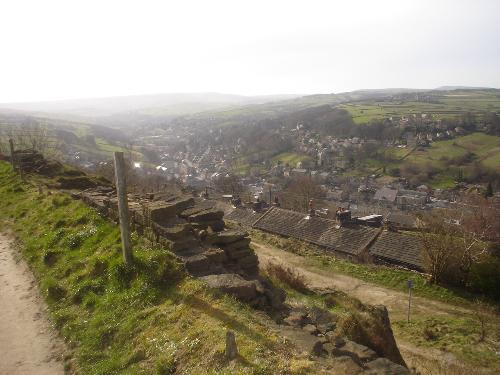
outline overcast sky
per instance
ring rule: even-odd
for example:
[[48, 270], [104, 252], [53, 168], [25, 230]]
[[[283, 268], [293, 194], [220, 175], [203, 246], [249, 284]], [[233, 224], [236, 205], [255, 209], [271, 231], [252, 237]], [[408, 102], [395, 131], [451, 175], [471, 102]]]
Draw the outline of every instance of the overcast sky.
[[431, 88], [443, 85], [466, 85], [500, 87], [500, 0], [393, 0], [340, 1], [214, 0], [194, 1], [188, 0], [138, 1], [116, 0], [0, 0], [0, 102], [24, 101], [172, 92], [218, 92], [251, 95], [260, 94], [295, 93], [307, 94], [339, 92], [365, 88], [407, 87]]

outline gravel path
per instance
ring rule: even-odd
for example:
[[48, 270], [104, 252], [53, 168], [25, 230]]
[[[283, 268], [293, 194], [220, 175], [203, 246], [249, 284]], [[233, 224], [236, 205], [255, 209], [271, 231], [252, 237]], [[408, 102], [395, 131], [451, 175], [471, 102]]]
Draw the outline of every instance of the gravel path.
[[7, 235], [0, 234], [0, 375], [32, 374], [41, 375], [53, 375], [64, 374], [64, 368], [62, 358], [64, 344], [56, 335], [47, 317], [45, 304], [39, 293], [36, 282], [27, 265], [21, 258], [20, 254], [16, 251], [11, 239]]

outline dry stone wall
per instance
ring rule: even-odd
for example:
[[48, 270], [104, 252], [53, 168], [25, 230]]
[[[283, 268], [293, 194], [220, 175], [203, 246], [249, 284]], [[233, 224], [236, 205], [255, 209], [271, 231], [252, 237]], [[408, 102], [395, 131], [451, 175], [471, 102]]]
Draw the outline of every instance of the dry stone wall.
[[[131, 224], [138, 233], [148, 236], [153, 241], [159, 243], [173, 252], [183, 263], [187, 272], [196, 277], [200, 277], [211, 286], [233, 295], [239, 299], [259, 308], [280, 308], [285, 298], [284, 292], [276, 289], [266, 280], [258, 275], [258, 258], [250, 246], [250, 239], [247, 232], [236, 230], [227, 230], [223, 219], [225, 213], [215, 207], [215, 202], [187, 196], [177, 196], [148, 194], [144, 196], [129, 194], [128, 198]], [[97, 210], [100, 214], [118, 222], [118, 203], [115, 190], [111, 187], [97, 187], [73, 194], [74, 198], [81, 199], [87, 204]]]

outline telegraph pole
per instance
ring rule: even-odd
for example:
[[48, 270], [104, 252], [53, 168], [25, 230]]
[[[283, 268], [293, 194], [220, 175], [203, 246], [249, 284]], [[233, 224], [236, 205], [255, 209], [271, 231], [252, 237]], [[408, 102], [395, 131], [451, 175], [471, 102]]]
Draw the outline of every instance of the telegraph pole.
[[121, 234], [122, 248], [124, 263], [128, 265], [132, 263], [133, 260], [130, 236], [129, 217], [128, 204], [127, 190], [125, 172], [124, 152], [115, 152], [114, 155], [115, 173], [119, 215], [119, 222]]

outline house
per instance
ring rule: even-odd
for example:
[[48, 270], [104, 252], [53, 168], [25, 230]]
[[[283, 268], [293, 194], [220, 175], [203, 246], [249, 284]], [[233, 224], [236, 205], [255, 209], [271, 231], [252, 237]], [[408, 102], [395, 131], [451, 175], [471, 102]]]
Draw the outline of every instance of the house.
[[309, 175], [307, 169], [299, 168], [295, 168], [290, 171], [290, 177], [301, 177]]
[[385, 221], [389, 228], [396, 230], [415, 230], [417, 227], [417, 221], [413, 215], [407, 214], [390, 212]]
[[400, 189], [397, 194], [396, 201], [398, 207], [405, 208], [408, 206], [424, 206], [429, 200], [427, 192], [418, 191], [414, 190], [410, 190]]
[[383, 231], [374, 243], [370, 248], [369, 253], [373, 258], [376, 263], [392, 264], [420, 271], [424, 271], [424, 265], [421, 244], [417, 237], [389, 231]]
[[391, 204], [395, 203], [398, 192], [398, 190], [389, 188], [388, 187], [384, 187], [377, 190], [376, 191], [373, 199], [380, 202], [383, 202]]
[[[276, 207], [272, 207], [264, 212], [256, 212], [250, 209], [242, 208], [236, 208], [224, 218], [236, 222], [244, 226], [283, 236], [297, 239], [323, 248], [333, 255], [360, 262], [371, 261], [378, 263], [396, 265], [420, 271], [424, 269], [421, 246], [418, 237], [410, 235], [384, 230], [366, 225], [359, 225], [351, 222], [344, 223], [315, 215], [292, 211]], [[365, 217], [366, 221], [378, 220], [379, 214]]]
[[379, 233], [379, 229], [361, 225], [356, 225], [340, 226], [337, 221], [320, 217], [283, 209], [276, 207], [270, 209], [253, 224], [253, 228], [287, 237], [295, 238], [324, 248], [335, 253], [335, 255], [344, 257], [348, 259], [361, 261], [369, 246]]

